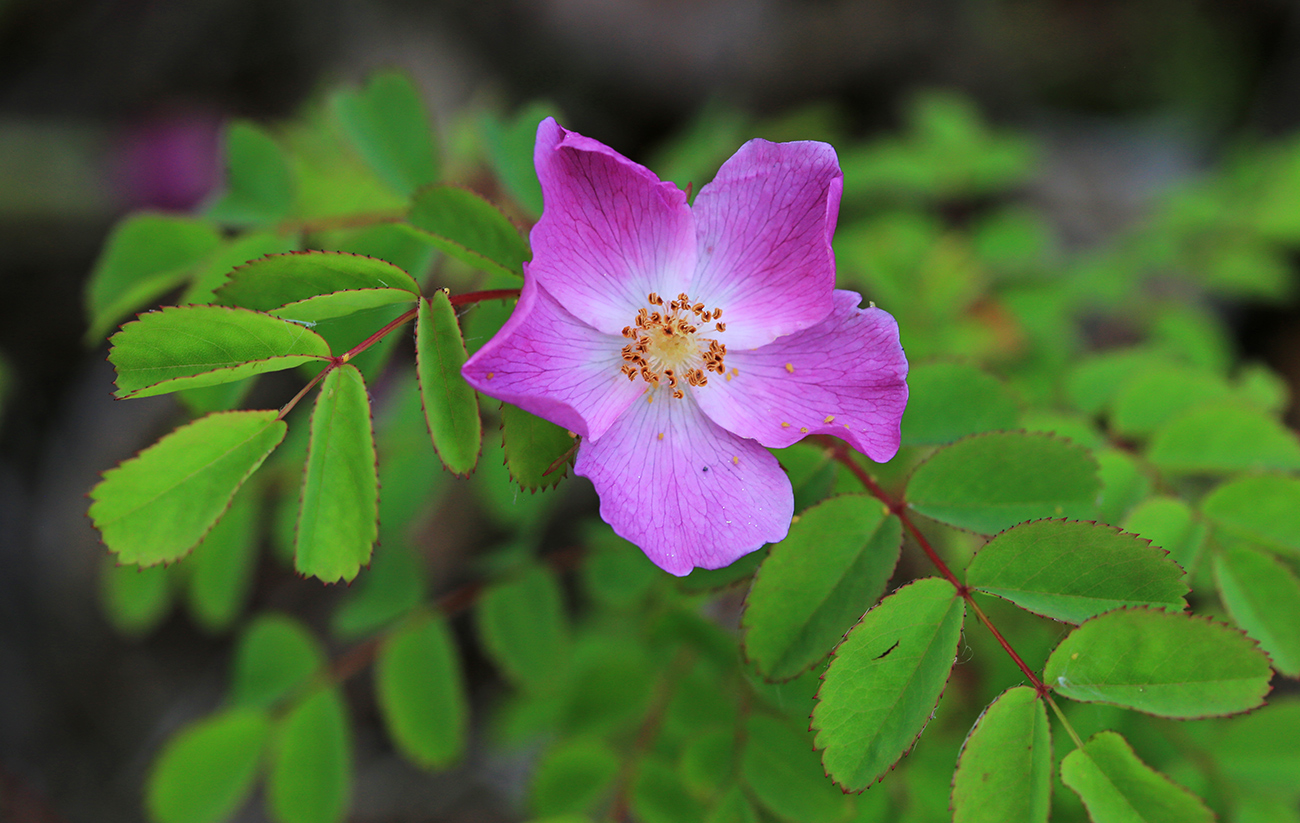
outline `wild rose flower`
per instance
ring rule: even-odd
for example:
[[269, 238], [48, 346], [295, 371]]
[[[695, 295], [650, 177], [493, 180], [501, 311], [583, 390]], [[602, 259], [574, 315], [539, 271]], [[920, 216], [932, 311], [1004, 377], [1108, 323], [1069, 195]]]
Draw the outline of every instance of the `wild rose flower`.
[[600, 515], [619, 535], [641, 547], [655, 564], [675, 575], [720, 567], [787, 534], [793, 512], [792, 485], [768, 448], [784, 448], [811, 434], [833, 434], [876, 461], [888, 461], [898, 450], [907, 365], [893, 317], [876, 307], [860, 308], [859, 294], [834, 288], [835, 268], [831, 242], [843, 185], [835, 152], [827, 143], [748, 141], [688, 205], [686, 193], [597, 141], [564, 129], [549, 117], [539, 125], [534, 158], [544, 197], [544, 212], [531, 233], [532, 255], [517, 308], [498, 334], [467, 362], [462, 373], [472, 385], [582, 436], [574, 472], [590, 479], [600, 498]]

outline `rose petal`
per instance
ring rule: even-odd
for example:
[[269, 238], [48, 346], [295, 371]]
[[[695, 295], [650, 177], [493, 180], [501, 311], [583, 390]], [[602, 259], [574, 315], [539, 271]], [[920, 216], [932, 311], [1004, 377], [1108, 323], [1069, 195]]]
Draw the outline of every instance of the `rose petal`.
[[676, 576], [688, 574], [693, 567], [720, 568], [767, 543], [784, 539], [794, 511], [791, 485], [774, 457], [757, 443], [730, 434], [711, 422], [688, 397], [677, 401], [661, 390], [653, 402], [637, 402], [596, 442], [584, 441], [578, 454], [574, 472], [590, 478], [600, 498], [600, 515], [619, 535], [641, 547], [654, 563]]
[[714, 180], [701, 189], [692, 207], [697, 223], [699, 250], [695, 273], [687, 291], [692, 298], [723, 309], [727, 332], [724, 341], [730, 347], [751, 349], [818, 323], [831, 312], [835, 273], [832, 239], [844, 180], [833, 147], [821, 142], [774, 143], [757, 139], [748, 142], [722, 166]]
[[533, 251], [532, 274], [561, 305], [600, 330], [615, 334], [631, 322], [651, 291], [672, 296], [682, 291], [694, 263], [696, 244], [693, 222], [684, 193], [671, 183], [661, 182], [655, 174], [596, 141], [563, 129], [550, 117], [539, 124], [534, 160], [544, 196], [544, 213], [529, 235]]
[[731, 432], [774, 448], [786, 447], [811, 434], [833, 434], [846, 440], [852, 447], [881, 463], [892, 458], [900, 445], [900, 421], [909, 392], [906, 384], [907, 362], [899, 341], [896, 320], [878, 308], [859, 309], [860, 295], [850, 291], [835, 290], [833, 312], [823, 323], [750, 351], [728, 351], [724, 362], [728, 370], [737, 369], [730, 380], [711, 375], [707, 385], [694, 390], [695, 399], [714, 422]]
[[643, 382], [632, 383], [621, 372], [623, 338], [597, 331], [570, 314], [527, 271], [518, 306], [499, 332], [466, 362], [461, 372], [470, 384], [485, 394], [510, 403], [579, 434], [595, 442], [646, 388]]

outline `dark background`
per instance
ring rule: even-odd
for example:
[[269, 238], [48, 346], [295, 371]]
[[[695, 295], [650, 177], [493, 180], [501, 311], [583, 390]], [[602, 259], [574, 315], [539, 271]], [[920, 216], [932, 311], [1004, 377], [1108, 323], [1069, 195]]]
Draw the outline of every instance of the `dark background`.
[[[1208, 166], [1225, 146], [1244, 137], [1279, 135], [1300, 127], [1300, 13], [1283, 0], [1002, 0], [984, 3], [949, 0], [447, 0], [443, 2], [302, 0], [0, 0], [0, 355], [11, 368], [0, 415], [0, 821], [127, 821], [140, 819], [140, 786], [156, 747], [172, 730], [215, 705], [223, 687], [229, 648], [176, 616], [146, 643], [122, 640], [99, 617], [94, 580], [105, 553], [85, 518], [85, 493], [101, 471], [162, 433], [170, 400], [113, 404], [104, 347], [85, 347], [81, 288], [110, 225], [132, 207], [187, 208], [202, 200], [217, 180], [216, 139], [225, 117], [282, 118], [332, 84], [358, 80], [375, 67], [400, 66], [412, 72], [443, 127], [464, 107], [492, 100], [506, 107], [543, 96], [568, 115], [567, 125], [639, 158], [713, 99], [765, 114], [821, 99], [837, 105], [853, 134], [870, 135], [895, 127], [902, 102], [918, 87], [954, 88], [971, 95], [994, 122], [1032, 132], [1047, 146], [1044, 172], [1029, 194], [1075, 247], [1096, 243], [1142, 214], [1153, 193]], [[354, 820], [509, 820], [509, 794], [519, 783], [510, 763], [480, 764], [471, 776], [418, 777], [361, 729], [357, 748], [382, 752], [358, 773]], [[1293, 375], [1299, 339], [1294, 313], [1234, 308], [1238, 334], [1246, 350]]]

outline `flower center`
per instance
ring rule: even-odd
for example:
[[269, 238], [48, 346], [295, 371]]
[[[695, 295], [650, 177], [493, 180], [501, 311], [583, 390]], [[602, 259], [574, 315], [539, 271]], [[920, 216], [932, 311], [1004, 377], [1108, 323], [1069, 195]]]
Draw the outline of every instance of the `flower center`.
[[665, 383], [675, 398], [684, 398], [684, 391], [679, 386], [679, 379], [692, 386], [707, 386], [709, 371], [722, 375], [727, 371], [722, 361], [727, 351], [725, 345], [714, 339], [700, 336], [701, 329], [712, 323], [717, 332], [725, 332], [725, 323], [717, 322], [723, 313], [719, 308], [707, 309], [703, 303], [693, 303], [687, 294], [683, 293], [667, 303], [654, 292], [646, 296], [650, 308], [641, 308], [633, 325], [624, 328], [621, 335], [631, 341], [621, 349], [624, 365], [620, 371], [633, 381], [638, 375], [653, 388]]

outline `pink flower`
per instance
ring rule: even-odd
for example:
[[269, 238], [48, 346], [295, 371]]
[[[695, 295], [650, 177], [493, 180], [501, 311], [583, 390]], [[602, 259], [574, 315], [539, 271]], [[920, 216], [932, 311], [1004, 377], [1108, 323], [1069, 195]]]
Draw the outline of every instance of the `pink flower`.
[[835, 152], [827, 143], [748, 141], [688, 206], [685, 192], [595, 140], [570, 132], [549, 118], [539, 125], [534, 157], [544, 196], [544, 213], [530, 234], [533, 253], [517, 308], [498, 334], [467, 362], [462, 373], [476, 389], [545, 418], [583, 437], [574, 470], [595, 484], [602, 518], [667, 572], [685, 576], [693, 567], [718, 568], [787, 534], [793, 511], [792, 485], [768, 448], [787, 447], [809, 434], [834, 434], [878, 462], [890, 459], [898, 449], [908, 370], [894, 318], [878, 308], [859, 308], [859, 294], [834, 288], [835, 268], [831, 244], [843, 183]]

